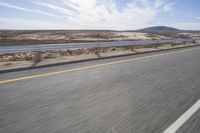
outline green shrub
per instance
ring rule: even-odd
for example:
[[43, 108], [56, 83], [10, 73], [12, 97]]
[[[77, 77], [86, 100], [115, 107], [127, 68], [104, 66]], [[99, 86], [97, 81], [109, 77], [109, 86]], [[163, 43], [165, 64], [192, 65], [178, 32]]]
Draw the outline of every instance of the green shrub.
[[56, 58], [60, 56], [61, 55], [51, 53], [47, 54], [44, 58], [49, 59]]

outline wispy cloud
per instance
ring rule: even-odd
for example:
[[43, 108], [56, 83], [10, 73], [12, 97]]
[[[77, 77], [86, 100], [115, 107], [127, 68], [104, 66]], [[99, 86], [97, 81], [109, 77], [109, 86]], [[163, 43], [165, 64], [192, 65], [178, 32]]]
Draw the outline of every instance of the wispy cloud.
[[9, 8], [18, 10], [32, 13], [37, 13], [38, 14], [50, 16], [55, 17], [59, 17], [56, 15], [54, 15], [47, 12], [36, 9], [33, 9], [33, 10], [25, 8], [10, 4], [6, 3], [0, 2], [0, 6], [6, 7]]
[[53, 4], [50, 4], [50, 2], [46, 3], [48, 2], [39, 1], [35, 0], [34, 1], [32, 0], [30, 1], [36, 4], [50, 9], [59, 13], [60, 13], [64, 14], [68, 16], [75, 15], [74, 12], [66, 8], [63, 8]]
[[127, 3], [127, 5], [121, 9], [116, 5], [116, 1], [114, 0], [59, 0], [65, 5], [61, 6], [58, 5], [54, 4], [53, 5], [50, 1], [34, 0], [30, 0], [34, 3], [60, 13], [65, 14], [69, 23], [72, 23], [78, 27], [84, 28], [97, 29], [134, 29], [143, 27], [148, 25], [154, 18], [160, 12], [168, 12], [171, 8], [172, 6], [173, 5], [162, 0], [135, 0], [131, 2]]
[[0, 6], [1, 6], [14, 9], [24, 11], [26, 11], [30, 12], [30, 10], [25, 8], [20, 7], [13, 5], [1, 2], [0, 1]]
[[[159, 13], [167, 13], [171, 11], [174, 3], [166, 2], [169, 0], [134, 0], [127, 2], [125, 6], [121, 6], [117, 4], [116, 0], [59, 0], [55, 1], [47, 0], [28, 0], [33, 4], [41, 7], [45, 9], [45, 10], [49, 10], [55, 14], [59, 14], [61, 18], [54, 21], [56, 27], [57, 23], [59, 26], [61, 23], [63, 28], [70, 29], [74, 28], [79, 29], [114, 29], [119, 30], [144, 28], [145, 27], [150, 26]], [[28, 12], [41, 14], [51, 16], [56, 16], [46, 12], [39, 10], [34, 10], [5, 3], [0, 2], [0, 6], [4, 6], [5, 7], [23, 11]], [[26, 22], [30, 21], [27, 18]], [[48, 27], [51, 28], [53, 27]]]
[[171, 12], [173, 10], [173, 6], [176, 4], [176, 0], [175, 2], [168, 3], [165, 5], [164, 6], [163, 11], [166, 12]]

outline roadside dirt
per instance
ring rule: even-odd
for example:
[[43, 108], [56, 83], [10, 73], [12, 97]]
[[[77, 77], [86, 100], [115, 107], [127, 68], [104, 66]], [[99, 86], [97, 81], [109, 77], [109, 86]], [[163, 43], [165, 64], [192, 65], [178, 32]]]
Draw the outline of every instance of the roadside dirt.
[[[9, 55], [0, 55], [0, 71], [20, 68], [24, 68], [37, 66], [41, 66], [50, 64], [54, 64], [68, 62], [84, 60], [91, 59], [96, 59], [104, 57], [109, 57], [121, 55], [131, 54], [145, 52], [153, 51], [157, 51], [163, 49], [175, 48], [180, 47], [190, 46], [195, 45], [199, 45], [197, 44], [177, 45], [172, 47], [171, 44], [166, 44], [161, 46], [154, 48], [156, 47], [140, 47], [136, 48], [128, 47], [114, 47], [110, 48], [90, 49], [81, 49], [65, 50], [59, 51], [61, 50], [56, 51], [40, 52], [34, 52], [24, 53]], [[28, 57], [25, 56], [29, 55], [28, 56]]]

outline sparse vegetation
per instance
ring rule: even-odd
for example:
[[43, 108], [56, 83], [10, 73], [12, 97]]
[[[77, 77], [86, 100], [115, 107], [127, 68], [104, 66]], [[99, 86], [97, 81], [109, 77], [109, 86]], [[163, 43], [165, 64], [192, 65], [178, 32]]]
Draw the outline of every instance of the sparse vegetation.
[[164, 46], [169, 46], [173, 47], [177, 45], [183, 45], [192, 44], [187, 42], [188, 43], [179, 43], [163, 44], [145, 45], [124, 46], [116, 47], [109, 47], [99, 48], [81, 49], [71, 49], [55, 50], [51, 51], [35, 52], [20, 53], [12, 54], [6, 54], [0, 55], [0, 61], [22, 61], [29, 60], [34, 62], [37, 63], [44, 59], [51, 59], [60, 57], [65, 56], [74, 56], [83, 55], [96, 54], [99, 58], [100, 56], [100, 54], [103, 53], [113, 51], [135, 51], [135, 49], [148, 48], [158, 48]]
[[45, 31], [35, 30], [25, 31], [21, 30], [15, 31], [9, 31], [4, 30], [6, 31], [0, 31], [0, 45], [2, 46], [15, 45], [20, 45], [41, 44], [50, 44], [67, 43], [82, 42], [111, 41], [135, 40], [142, 39], [165, 39], [169, 38], [169, 37], [162, 35], [146, 33], [135, 32], [121, 31], [111, 31], [101, 30], [103, 31], [95, 30], [77, 30], [72, 31], [68, 30], [64, 31], [49, 30]]
[[82, 42], [111, 41], [119, 41], [128, 40], [149, 39], [153, 40], [160, 39], [181, 38], [183, 38], [200, 37], [200, 31], [185, 31], [176, 29], [169, 27], [158, 26], [156, 27], [152, 27], [140, 30], [132, 31], [123, 31], [101, 30], [0, 30], [0, 44], [1, 46], [14, 45], [20, 45], [41, 44], [48, 44], [55, 43], [53, 44], [64, 43]]
[[50, 53], [49, 53], [43, 57], [46, 59], [48, 59], [60, 57], [60, 54]]

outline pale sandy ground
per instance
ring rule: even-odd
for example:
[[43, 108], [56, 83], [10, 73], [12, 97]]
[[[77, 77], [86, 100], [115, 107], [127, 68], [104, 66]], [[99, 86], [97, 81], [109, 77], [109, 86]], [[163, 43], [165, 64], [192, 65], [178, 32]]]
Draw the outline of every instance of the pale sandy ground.
[[[30, 39], [47, 40], [53, 39], [58, 40], [62, 39], [67, 40], [65, 39], [69, 40], [71, 37], [72, 41], [73, 39], [78, 40], [97, 40], [101, 39], [101, 40], [105, 39], [103, 37], [101, 38], [91, 37], [91, 33], [78, 33], [63, 35], [56, 35], [50, 34], [46, 35], [47, 34], [46, 32], [45, 36], [43, 34], [33, 33], [34, 34], [30, 34], [18, 35], [10, 39]], [[114, 40], [131, 39], [151, 39], [151, 37], [147, 37], [147, 33], [143, 33], [127, 32], [112, 32], [110, 33], [101, 33], [100, 35], [102, 36], [109, 37], [108, 40], [110, 39]], [[159, 36], [157, 37], [161, 37], [163, 36]], [[96, 35], [98, 35], [97, 33]]]
[[[87, 41], [94, 41], [107, 40], [105, 41], [113, 40], [117, 41], [124, 40], [135, 40], [140, 39], [144, 40], [161, 39], [170, 39], [170, 37], [160, 35], [156, 34], [151, 34], [151, 35], [147, 33], [131, 32], [94, 32], [95, 33], [87, 32], [82, 32], [78, 33], [74, 33], [62, 34], [42, 33], [37, 33], [21, 34], [14, 36], [6, 38], [9, 39], [13, 39], [20, 40], [24, 39], [43, 40], [68, 40]], [[200, 34], [190, 33], [177, 33], [180, 35], [186, 35], [190, 37], [195, 37], [200, 36]]]
[[160, 35], [148, 36], [148, 33], [129, 32], [109, 32], [103, 31], [105, 32], [84, 32], [76, 33], [78, 32], [66, 33], [62, 33], [58, 34], [49, 32], [45, 32], [37, 33], [39, 32], [34, 33], [30, 33], [20, 34], [12, 36], [9, 36], [6, 38], [3, 39], [9, 39], [24, 40], [22, 39], [29, 40], [29, 39], [36, 40], [69, 40], [86, 41], [94, 41], [107, 40], [105, 41], [113, 40], [117, 41], [124, 40], [132, 40], [141, 39], [145, 40], [152, 39], [161, 39], [165, 38], [167, 39], [169, 37], [162, 36]]
[[[103, 57], [107, 57], [119, 55], [124, 55], [133, 53], [146, 52], [153, 51], [157, 51], [161, 49], [165, 49], [181, 47], [185, 47], [186, 45], [180, 45], [172, 47], [168, 45], [166, 45], [161, 47], [155, 48], [146, 48], [134, 49], [134, 51], [127, 50], [125, 51], [111, 51], [104, 53], [100, 54], [100, 57], [98, 55], [94, 54], [84, 55], [74, 56], [70, 56], [60, 57], [53, 59], [44, 59], [40, 62], [39, 63], [34, 65], [35, 64], [31, 61], [14, 61], [0, 62], [0, 71], [2, 70], [6, 70], [20, 68], [24, 68], [34, 66], [40, 66], [44, 65], [60, 63], [67, 62], [83, 60], [90, 59], [99, 59], [97, 58]], [[189, 46], [196, 45], [198, 44], [187, 44], [188, 47]]]

